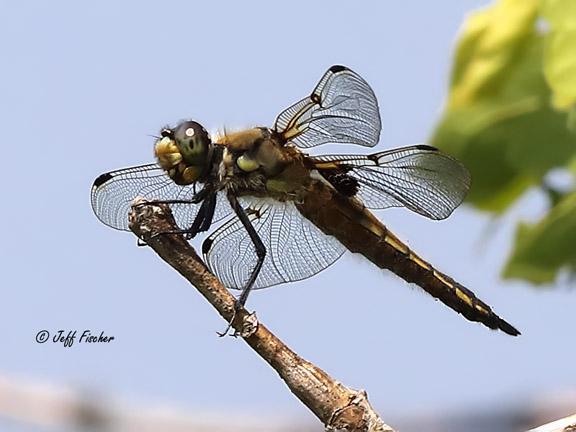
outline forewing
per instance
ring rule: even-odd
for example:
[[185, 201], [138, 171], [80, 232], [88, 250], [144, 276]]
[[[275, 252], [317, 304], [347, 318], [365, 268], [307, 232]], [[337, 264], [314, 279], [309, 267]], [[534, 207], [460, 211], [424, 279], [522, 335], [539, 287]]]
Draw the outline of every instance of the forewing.
[[278, 116], [275, 123], [275, 129], [287, 140], [302, 148], [306, 148], [328, 143], [339, 143], [354, 144], [371, 147], [377, 144], [381, 128], [381, 122], [377, 100], [373, 91], [363, 78], [351, 70], [343, 66], [332, 66], [324, 75], [310, 96], [289, 107]]
[[470, 176], [466, 168], [457, 160], [431, 146], [418, 145], [367, 155], [328, 155], [313, 158], [318, 169], [339, 169], [357, 180], [359, 188], [357, 195], [368, 208], [377, 209], [403, 206], [426, 217], [437, 220], [446, 218], [461, 204], [470, 186]]
[[[190, 200], [197, 191], [193, 185], [181, 186], [168, 177], [163, 169], [156, 164], [150, 164], [122, 169], [103, 174], [95, 180], [91, 193], [91, 200], [93, 211], [101, 222], [113, 228], [121, 230], [128, 230], [128, 214], [130, 210], [132, 201], [139, 196], [152, 200], [164, 201], [169, 200]], [[178, 225], [182, 230], [190, 227], [200, 207], [200, 204], [170, 204], [173, 214]], [[221, 220], [233, 211], [224, 196], [218, 196], [215, 213], [213, 221]]]
[[[280, 202], [269, 200], [242, 198], [241, 203], [245, 209], [255, 229], [268, 250], [263, 265], [253, 288], [263, 288], [282, 283], [305, 279], [328, 267], [342, 255], [345, 249], [334, 237], [326, 235], [301, 215], [292, 202]], [[244, 287], [257, 261], [255, 250], [251, 240], [238, 218], [233, 217], [221, 226], [206, 239], [203, 246], [205, 260], [209, 267], [228, 288], [240, 289]]]

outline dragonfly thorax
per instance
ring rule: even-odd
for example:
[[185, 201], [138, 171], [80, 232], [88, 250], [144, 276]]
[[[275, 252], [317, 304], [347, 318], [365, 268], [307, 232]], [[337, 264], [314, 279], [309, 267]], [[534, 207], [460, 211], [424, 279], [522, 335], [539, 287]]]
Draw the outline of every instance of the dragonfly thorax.
[[174, 129], [166, 128], [162, 130], [161, 135], [155, 145], [154, 152], [159, 164], [175, 182], [180, 185], [187, 185], [200, 180], [207, 171], [209, 167], [213, 144], [207, 132], [199, 123], [192, 121], [185, 121], [180, 124]]
[[285, 150], [285, 143], [270, 129], [262, 127], [257, 127], [240, 131], [227, 133], [218, 140], [218, 144], [225, 146], [225, 150], [223, 159], [226, 169], [228, 175], [248, 175], [255, 172], [259, 172], [269, 176], [274, 176], [280, 173], [286, 166], [288, 162]]

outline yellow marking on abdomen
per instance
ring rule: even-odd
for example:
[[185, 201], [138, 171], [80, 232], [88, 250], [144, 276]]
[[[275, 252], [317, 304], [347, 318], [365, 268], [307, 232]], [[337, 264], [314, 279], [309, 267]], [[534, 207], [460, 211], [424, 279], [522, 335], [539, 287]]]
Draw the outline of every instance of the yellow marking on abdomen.
[[422, 268], [428, 271], [432, 271], [433, 270], [432, 266], [422, 259], [417, 255], [410, 250], [404, 243], [391, 233], [387, 233], [389, 234], [384, 235], [384, 241], [389, 245], [407, 257], [411, 261], [415, 263]]
[[[455, 290], [455, 292], [459, 299], [463, 301], [468, 305], [471, 307], [473, 307], [473, 299], [460, 289], [456, 287]], [[482, 308], [478, 309], [482, 311], [484, 312]]]
[[393, 236], [389, 235], [385, 235], [384, 240], [387, 244], [391, 246], [396, 250], [400, 252], [405, 255], [409, 254], [411, 252], [410, 251], [406, 245]]
[[452, 282], [445, 278], [445, 276], [439, 272], [435, 270], [433, 272], [434, 277], [439, 280], [444, 284], [451, 288], [454, 288], [454, 286]]
[[373, 233], [381, 238], [381, 240], [425, 271], [429, 272], [435, 279], [443, 285], [446, 294], [450, 293], [450, 295], [454, 296], [469, 307], [478, 312], [485, 315], [491, 312], [481, 305], [464, 289], [447, 276], [433, 268], [432, 265], [425, 261], [416, 254], [406, 245], [392, 233], [378, 223], [370, 223], [369, 220], [363, 221], [363, 225], [369, 229]]
[[433, 275], [448, 287], [453, 290], [457, 297], [471, 307], [473, 307], [473, 299], [465, 292], [456, 286], [455, 286], [453, 282], [449, 280], [442, 274], [435, 270], [434, 269]]
[[481, 305], [477, 303], [476, 302], [475, 309], [484, 314], [490, 314], [490, 311], [485, 308]]
[[411, 251], [409, 251], [409, 253], [408, 258], [419, 266], [429, 271], [433, 269], [430, 264], [425, 261]]

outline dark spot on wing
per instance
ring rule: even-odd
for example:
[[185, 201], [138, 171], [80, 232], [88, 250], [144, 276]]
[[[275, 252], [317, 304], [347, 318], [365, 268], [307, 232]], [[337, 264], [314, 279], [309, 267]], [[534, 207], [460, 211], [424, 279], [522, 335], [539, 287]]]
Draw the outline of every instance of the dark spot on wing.
[[213, 242], [214, 241], [210, 238], [206, 238], [202, 244], [202, 253], [205, 255], [209, 252], [212, 246]]
[[337, 73], [348, 69], [347, 67], [340, 65], [333, 65], [329, 70], [333, 73]]
[[427, 145], [417, 145], [415, 146], [417, 149], [424, 150], [433, 151], [437, 151], [439, 150], [435, 147]]
[[93, 186], [93, 188], [97, 188], [108, 181], [113, 178], [113, 175], [110, 173], [106, 173], [102, 174], [95, 179]]
[[322, 170], [320, 172], [322, 175], [338, 192], [347, 197], [355, 196], [358, 192], [359, 188], [359, 184], [357, 180], [353, 177], [347, 174], [345, 167], [340, 169], [336, 169]]

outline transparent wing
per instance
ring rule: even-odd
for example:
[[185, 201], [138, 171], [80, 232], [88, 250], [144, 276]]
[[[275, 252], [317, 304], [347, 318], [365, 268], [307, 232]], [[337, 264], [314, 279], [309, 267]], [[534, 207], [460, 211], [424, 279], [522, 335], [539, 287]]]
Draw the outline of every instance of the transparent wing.
[[[261, 270], [254, 284], [254, 288], [263, 288], [286, 282], [301, 280], [310, 277], [334, 263], [346, 249], [333, 237], [325, 234], [301, 215], [292, 202], [281, 202], [270, 200], [261, 200], [253, 198], [241, 198], [241, 203], [246, 210], [251, 221], [267, 249], [265, 260]], [[228, 288], [241, 289], [246, 283], [257, 260], [254, 247], [247, 233], [238, 218], [233, 217], [221, 226], [206, 239], [203, 248], [205, 260], [209, 267]]]
[[366, 155], [329, 155], [312, 158], [318, 170], [339, 170], [359, 182], [357, 195], [368, 208], [378, 209], [403, 206], [426, 217], [437, 220], [446, 218], [461, 204], [470, 186], [470, 176], [467, 170], [459, 161], [431, 146], [417, 145]]
[[364, 79], [351, 70], [343, 66], [332, 66], [324, 75], [310, 96], [289, 107], [278, 116], [275, 123], [275, 130], [287, 140], [302, 148], [306, 148], [328, 143], [339, 143], [354, 144], [371, 147], [377, 144], [381, 128], [381, 122], [377, 100], [373, 91]]
[[[103, 174], [96, 179], [93, 185], [91, 193], [91, 200], [93, 211], [101, 222], [113, 228], [121, 230], [128, 230], [128, 215], [132, 202], [138, 195], [150, 200], [190, 200], [198, 190], [195, 189], [194, 185], [180, 186], [167, 176], [162, 168], [156, 164], [138, 166], [122, 169]], [[200, 207], [200, 204], [170, 204], [171, 208], [178, 226], [183, 230], [190, 227]], [[213, 221], [217, 221], [222, 219], [232, 212], [231, 208], [227, 200], [219, 194]]]

